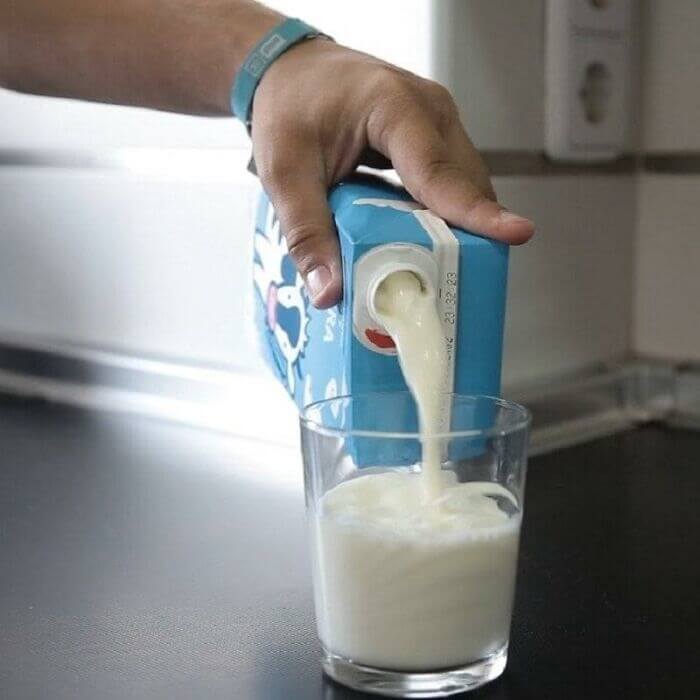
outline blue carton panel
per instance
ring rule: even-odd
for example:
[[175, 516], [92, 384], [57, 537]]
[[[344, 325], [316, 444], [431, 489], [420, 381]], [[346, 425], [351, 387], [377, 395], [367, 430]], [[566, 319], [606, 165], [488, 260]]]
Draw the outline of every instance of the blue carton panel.
[[[300, 409], [316, 401], [337, 396], [387, 391], [408, 390], [395, 354], [387, 354], [380, 346], [383, 341], [371, 328], [357, 328], [353, 319], [356, 263], [376, 247], [391, 244], [411, 244], [433, 253], [434, 241], [411, 209], [411, 199], [405, 191], [376, 179], [370, 180], [352, 179], [333, 188], [328, 197], [338, 232], [343, 261], [344, 293], [342, 301], [328, 311], [313, 308], [288, 252], [275, 215], [265, 194], [261, 195], [257, 209], [253, 268], [256, 303], [255, 319], [265, 359]], [[451, 230], [458, 243], [457, 329], [455, 338], [454, 393], [499, 395], [508, 259], [508, 247], [455, 228]], [[420, 457], [415, 441], [402, 441], [393, 448], [374, 440], [355, 441], [350, 450], [359, 465], [402, 465], [415, 463]], [[349, 429], [373, 425], [373, 415], [343, 415], [343, 426]], [[404, 430], [417, 430], [415, 415], [406, 416]], [[450, 449], [450, 457], [459, 457], [459, 450]]]

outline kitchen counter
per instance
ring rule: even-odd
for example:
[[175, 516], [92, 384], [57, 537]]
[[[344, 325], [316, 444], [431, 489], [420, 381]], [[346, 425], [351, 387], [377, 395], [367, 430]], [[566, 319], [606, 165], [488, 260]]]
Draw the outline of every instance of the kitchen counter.
[[[200, 698], [238, 700], [349, 700], [369, 697], [339, 687], [321, 677], [314, 628], [298, 456], [284, 448], [259, 449], [227, 437], [161, 422], [5, 397], [0, 399], [0, 692], [2, 699]], [[469, 696], [475, 700], [652, 698], [697, 700], [700, 690], [700, 434], [649, 426], [531, 460], [510, 661], [504, 677]]]

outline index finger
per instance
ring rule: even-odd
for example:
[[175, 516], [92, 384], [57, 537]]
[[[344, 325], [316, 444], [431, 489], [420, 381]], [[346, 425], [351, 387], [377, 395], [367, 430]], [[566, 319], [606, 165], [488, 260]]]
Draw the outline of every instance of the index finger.
[[520, 244], [528, 240], [534, 232], [534, 224], [529, 220], [510, 212], [495, 201], [485, 169], [476, 151], [464, 133], [451, 128], [445, 137], [439, 132], [432, 119], [420, 110], [415, 110], [410, 113], [404, 113], [394, 127], [387, 129], [386, 142], [387, 153], [406, 187], [413, 197], [450, 223], [473, 232], [511, 244]]

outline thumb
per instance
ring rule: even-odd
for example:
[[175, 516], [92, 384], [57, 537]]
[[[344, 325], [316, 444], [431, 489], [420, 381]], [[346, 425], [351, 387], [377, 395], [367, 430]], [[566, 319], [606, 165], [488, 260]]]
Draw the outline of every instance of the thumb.
[[327, 189], [323, 177], [316, 169], [297, 163], [287, 168], [274, 168], [271, 175], [261, 177], [265, 189], [272, 202], [291, 256], [303, 279], [312, 302], [318, 308], [327, 308], [336, 304], [342, 295], [342, 270], [337, 236], [327, 201]]

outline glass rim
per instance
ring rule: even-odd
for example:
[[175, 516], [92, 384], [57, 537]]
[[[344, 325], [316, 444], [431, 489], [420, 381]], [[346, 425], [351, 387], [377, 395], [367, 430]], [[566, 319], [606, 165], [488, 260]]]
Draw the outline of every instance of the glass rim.
[[[319, 411], [335, 402], [359, 399], [363, 397], [382, 396], [413, 396], [409, 390], [401, 391], [367, 392], [354, 395], [342, 395], [313, 402], [305, 406], [300, 414], [300, 422], [303, 427], [320, 434], [335, 437], [355, 437], [391, 439], [422, 439], [419, 431], [404, 432], [357, 429], [345, 429], [330, 427], [308, 415], [313, 411]], [[463, 394], [448, 392], [441, 395], [472, 400], [484, 400], [518, 415], [512, 422], [502, 427], [493, 427], [485, 429], [452, 430], [428, 436], [427, 439], [479, 438], [502, 437], [527, 429], [532, 422], [532, 414], [525, 406], [499, 397], [477, 394]]]

